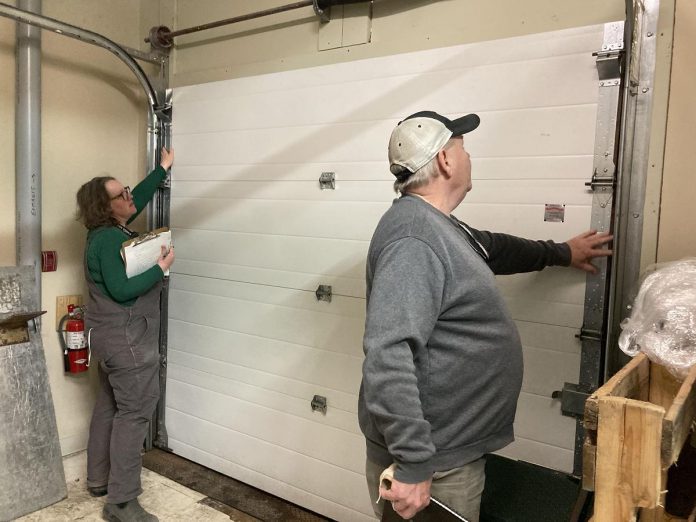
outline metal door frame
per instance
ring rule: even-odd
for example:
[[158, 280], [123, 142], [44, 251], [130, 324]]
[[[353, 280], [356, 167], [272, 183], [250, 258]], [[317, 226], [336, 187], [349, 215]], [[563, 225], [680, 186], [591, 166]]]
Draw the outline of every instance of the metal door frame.
[[581, 476], [584, 438], [583, 417], [585, 399], [607, 379], [622, 367], [628, 358], [617, 349], [619, 324], [629, 313], [635, 285], [639, 278], [643, 233], [643, 218], [648, 164], [656, 55], [657, 28], [660, 0], [626, 0], [627, 21], [605, 24], [603, 47], [596, 51], [599, 93], [592, 178], [586, 183], [593, 195], [591, 228], [601, 231], [611, 231], [614, 235], [613, 246], [614, 254], [609, 264], [606, 260], [597, 261], [599, 274], [587, 276], [586, 283], [583, 325], [577, 337], [582, 341], [579, 384], [566, 383], [562, 392], [555, 392], [554, 397], [562, 399], [561, 410], [563, 414], [576, 417], [573, 475]]

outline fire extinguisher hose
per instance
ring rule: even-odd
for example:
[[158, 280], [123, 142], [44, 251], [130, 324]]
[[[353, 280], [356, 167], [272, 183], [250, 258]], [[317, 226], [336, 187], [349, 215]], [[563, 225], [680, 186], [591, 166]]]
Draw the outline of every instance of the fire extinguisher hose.
[[88, 357], [86, 365], [88, 369], [89, 368], [91, 361], [91, 333], [93, 329], [94, 328], [90, 328], [88, 331], [87, 336], [87, 341]]
[[69, 373], [69, 360], [67, 356], [68, 350], [67, 344], [65, 338], [65, 332], [64, 325], [70, 317], [68, 313], [62, 317], [60, 321], [57, 329], [59, 341], [62, 350], [64, 362], [64, 371]]

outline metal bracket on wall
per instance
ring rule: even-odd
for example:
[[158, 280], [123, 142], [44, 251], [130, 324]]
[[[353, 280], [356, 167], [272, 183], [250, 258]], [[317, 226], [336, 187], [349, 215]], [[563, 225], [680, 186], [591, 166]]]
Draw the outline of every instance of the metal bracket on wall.
[[319, 179], [319, 185], [321, 190], [332, 189], [330, 190], [335, 190], [335, 172], [322, 172]]
[[312, 411], [317, 411], [325, 415], [327, 411], [327, 400], [325, 396], [315, 395], [311, 402], [311, 407]]
[[313, 0], [313, 6], [315, 14], [319, 17], [321, 23], [326, 23], [330, 21], [330, 4], [326, 7], [327, 2], [319, 0]]
[[561, 399], [561, 411], [564, 416], [567, 416], [582, 419], [584, 415], [584, 407], [586, 399], [591, 395], [589, 391], [576, 384], [570, 383], [565, 383], [562, 391], [555, 391], [551, 394], [553, 399]]
[[318, 301], [322, 301], [331, 302], [332, 298], [332, 285], [319, 285], [315, 293], [316, 297]]

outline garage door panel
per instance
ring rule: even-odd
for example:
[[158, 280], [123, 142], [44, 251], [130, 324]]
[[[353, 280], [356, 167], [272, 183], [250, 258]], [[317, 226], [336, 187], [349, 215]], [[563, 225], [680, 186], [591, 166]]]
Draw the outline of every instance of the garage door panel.
[[[345, 318], [332, 314], [325, 314], [260, 303], [192, 293], [185, 293], [172, 289], [170, 311], [172, 319], [181, 319], [194, 324], [199, 324], [215, 328], [233, 330], [249, 335], [286, 341], [296, 344], [315, 347], [319, 349], [358, 356], [362, 353], [362, 344], [361, 331], [364, 324], [363, 320]], [[176, 303], [181, 301], [186, 302], [185, 307]]]
[[[206, 200], [205, 205], [183, 198], [174, 201], [172, 205], [172, 228], [195, 228], [208, 231], [232, 232], [369, 241], [372, 233], [381, 216], [389, 207], [389, 203], [345, 202], [315, 202], [310, 205], [304, 202], [247, 200], [238, 204], [222, 200]], [[544, 207], [540, 205], [507, 205], [470, 203], [454, 214], [477, 228], [510, 233], [526, 227], [530, 233], [527, 237], [536, 237], [547, 230], [553, 234], [549, 238], [564, 241], [586, 229], [590, 212], [590, 207], [567, 205], [565, 209], [565, 221], [561, 223], [543, 222]]]
[[322, 172], [334, 172], [338, 183], [343, 180], [360, 181], [372, 181], [379, 182], [379, 186], [391, 185], [390, 180], [385, 178], [388, 168], [383, 159], [359, 161], [353, 158], [349, 161], [341, 162], [334, 161], [328, 162], [293, 162], [276, 158], [277, 162], [271, 162], [266, 158], [262, 158], [255, 164], [247, 164], [234, 161], [227, 161], [225, 165], [202, 165], [186, 163], [197, 158], [185, 158], [180, 161], [177, 156], [176, 179], [184, 181], [248, 181], [252, 182], [269, 181], [276, 183], [298, 181], [310, 181], [317, 184]]
[[[251, 384], [240, 382], [226, 376], [221, 376], [173, 364], [171, 377], [174, 400], [168, 403], [169, 407], [183, 411], [192, 411], [187, 409], [194, 400], [204, 400], [207, 402], [194, 412], [197, 417], [255, 437], [257, 432], [261, 433], [272, 424], [276, 425], [280, 430], [301, 433], [306, 422], [315, 423], [321, 426], [316, 429], [328, 430], [321, 440], [340, 440], [342, 444], [361, 436], [360, 431], [355, 429], [357, 418], [355, 413], [345, 411], [333, 406], [328, 407], [325, 414], [313, 411], [309, 407], [313, 394], [307, 398], [297, 397]], [[300, 452], [305, 452], [306, 441], [301, 443], [290, 435], [277, 435], [275, 439], [262, 436], [260, 438]], [[323, 443], [312, 446], [312, 457], [324, 460], [330, 444]], [[249, 416], [249, 411], [255, 411], [258, 406], [263, 411], [258, 425], [254, 423], [255, 415]], [[347, 463], [336, 463], [342, 465]]]
[[[482, 125], [464, 139], [472, 156], [474, 189], [457, 211], [458, 217], [476, 228], [562, 242], [589, 228], [593, 201], [584, 184], [592, 175], [598, 88], [594, 52], [602, 45], [603, 25], [498, 41], [472, 44], [181, 88], [174, 95], [176, 166], [173, 173], [171, 219], [177, 250], [170, 291], [170, 345], [177, 406], [168, 408], [167, 426], [174, 451], [340, 521], [372, 518], [362, 471], [364, 448], [354, 416], [361, 371], [365, 302], [365, 255], [375, 226], [394, 198], [384, 150], [393, 125], [406, 114], [428, 108], [453, 116], [477, 111]], [[566, 471], [572, 470], [575, 420], [561, 416], [560, 403], [549, 396], [577, 374], [581, 352], [575, 335], [583, 322], [585, 274], [554, 268], [543, 273], [497, 279], [521, 334], [526, 370], [516, 421], [517, 440], [505, 454]], [[311, 412], [307, 403], [315, 393], [328, 397], [329, 413], [325, 418]], [[566, 205], [563, 222], [544, 222], [545, 204]], [[314, 293], [318, 284], [330, 284], [334, 292], [332, 302], [318, 302]], [[323, 172], [335, 172], [336, 190], [319, 190], [318, 179]], [[315, 449], [301, 446], [318, 436], [328, 438]]]
[[545, 301], [551, 304], [562, 303], [578, 305], [584, 305], [585, 274], [578, 271], [570, 274], [565, 268], [553, 267], [540, 272], [534, 272], [511, 275], [497, 276], [496, 281], [504, 296], [511, 298], [527, 297], [537, 301]]
[[[250, 175], [254, 168], [253, 163], [351, 161], [358, 159], [370, 161], [384, 160], [384, 136], [389, 136], [395, 119], [356, 123], [228, 131], [217, 133], [180, 134], [176, 136], [177, 153], [185, 157], [197, 157], [199, 165], [213, 165], [224, 164], [230, 156], [238, 163], [249, 163]], [[478, 111], [483, 123], [478, 130], [465, 138], [465, 143], [479, 157], [584, 155], [593, 152], [596, 117], [596, 104], [553, 108], [537, 108], [492, 112]], [[502, 141], [507, 143], [503, 150], [498, 144]]]
[[[271, 98], [264, 92], [177, 104], [177, 116], [192, 122], [186, 130], [191, 133], [218, 133], [238, 129], [251, 129], [271, 126], [293, 127], [303, 125], [331, 124], [336, 121], [349, 122], [360, 122], [398, 117], [404, 109], [404, 91], [411, 98], [417, 98], [420, 107], [440, 106], [442, 112], [459, 111], [462, 103], [456, 99], [464, 88], [468, 94], [467, 105], [480, 112], [500, 109], [501, 100], [505, 100], [505, 110], [523, 109], [532, 106], [558, 106], [594, 103], [594, 97], [586, 84], [592, 80], [586, 69], [594, 70], [595, 64], [591, 56], [582, 56], [585, 67], [578, 67], [579, 56], [568, 55], [518, 63], [510, 62], [419, 72], [415, 74], [357, 80], [344, 80], [331, 84], [279, 91]], [[350, 99], [356, 92], [363, 92], [360, 106], [332, 103], [337, 99]], [[527, 77], [526, 89], [522, 89], [509, 78]], [[219, 113], [234, 114], [234, 118], [218, 118]], [[487, 89], [477, 89], [477, 84], [486, 81]], [[546, 79], [552, 75], [560, 80], [552, 83]], [[452, 75], [458, 75], [459, 81], [451, 82]], [[558, 75], [559, 69], [566, 73]]]
[[538, 208], [543, 208], [546, 203], [555, 202], [560, 200], [563, 204], [579, 206], [590, 206], [592, 202], [592, 194], [584, 192], [584, 179], [574, 180], [558, 180], [548, 181], [539, 179], [507, 180], [483, 180], [473, 179], [473, 190], [466, 197], [465, 204], [528, 205], [534, 205]]
[[[556, 181], [573, 179], [586, 181], [593, 169], [593, 156], [589, 153], [573, 155], [516, 156], [498, 157], [487, 157], [480, 155], [472, 148], [471, 152], [473, 165], [472, 176], [474, 181], [490, 179], [501, 180], [530, 180], [541, 179], [551, 184]], [[507, 190], [503, 190], [501, 196], [506, 197]], [[475, 182], [474, 192], [469, 195], [474, 194], [478, 186]], [[573, 190], [573, 195], [577, 196], [577, 190]]]
[[602, 44], [602, 34], [595, 31], [596, 27], [569, 28], [563, 31], [517, 37], [513, 39], [478, 42], [474, 45], [439, 48], [437, 54], [420, 52], [374, 58], [361, 61], [360, 67], [355, 67], [355, 62], [341, 63], [301, 70], [294, 70], [236, 79], [234, 83], [222, 81], [199, 85], [194, 89], [182, 89], [176, 99], [182, 103], [211, 100], [218, 100], [233, 96], [243, 96], [260, 92], [270, 95], [295, 90], [300, 91], [317, 86], [329, 86], [346, 82], [358, 82], [375, 78], [420, 74], [430, 71], [466, 66], [473, 67], [524, 61], [546, 60], [550, 57], [578, 56], [578, 59], [587, 59], [587, 50], [596, 48]]
[[579, 328], [545, 324], [543, 325], [536, 323], [520, 321], [516, 321], [516, 325], [520, 334], [521, 339], [524, 346], [537, 348], [544, 350], [553, 350], [576, 354], [581, 354], [581, 345], [580, 341], [576, 336], [579, 332]]
[[[177, 181], [174, 185], [181, 198], [200, 199], [199, 204], [207, 204], [209, 199], [224, 200], [229, 204], [239, 204], [247, 200], [284, 201], [323, 202], [378, 202], [389, 205], [396, 197], [392, 190], [392, 183], [389, 179], [367, 183], [360, 181], [337, 181], [334, 190], [320, 190], [317, 179], [309, 181], [285, 181], [281, 182], [253, 181], [220, 181], [215, 184], [217, 190], [211, 191], [209, 181]], [[582, 205], [592, 205], [592, 192], [585, 191], [584, 180], [579, 174], [578, 179], [570, 180], [558, 180], [530, 179], [515, 180], [507, 179], [500, 180], [474, 179], [475, 189], [466, 196], [467, 202], [480, 203], [513, 204], [520, 203], [542, 205], [560, 198], [565, 204]], [[382, 171], [383, 179], [387, 175]]]
[[[365, 259], [369, 243], [365, 241], [360, 241], [320, 238], [196, 230], [175, 228], [172, 233], [177, 247], [177, 262], [173, 271], [178, 274], [265, 285], [315, 292], [319, 285], [331, 285], [333, 295], [365, 297]], [[365, 307], [358, 305], [356, 312]]]
[[[357, 390], [360, 382], [337, 383], [328, 376], [325, 380], [329, 385], [324, 385], [306, 379], [301, 371], [283, 370], [291, 376], [283, 378], [282, 373], [275, 373], [269, 370], [265, 362], [255, 364], [259, 369], [249, 366], [245, 366], [238, 362], [230, 363], [206, 356], [209, 351], [201, 351], [197, 349], [193, 352], [185, 351], [178, 347], [173, 349], [167, 363], [177, 367], [177, 372], [173, 375], [178, 381], [196, 384], [183, 377], [186, 371], [190, 370], [198, 374], [222, 378], [223, 383], [227, 380], [236, 385], [260, 389], [264, 393], [281, 394], [304, 402], [304, 409], [309, 411], [308, 406], [315, 394], [326, 397], [330, 404], [331, 410], [338, 412], [343, 416], [339, 419], [351, 418], [350, 428], [343, 424], [337, 427], [357, 433], [357, 426], [354, 421], [357, 413]], [[360, 375], [348, 366], [345, 372], [354, 375]], [[254, 354], [258, 359], [266, 354], [262, 352]], [[256, 402], [249, 397], [248, 402]], [[341, 387], [349, 391], [340, 391]]]
[[[367, 184], [363, 181], [338, 180], [334, 189], [320, 190], [318, 181], [321, 171], [313, 170], [314, 179], [306, 181], [232, 181], [216, 183], [217, 191], [211, 191], [209, 181], [178, 181], [176, 189], [185, 198], [201, 198], [204, 205], [207, 199], [226, 199], [228, 203], [249, 200], [294, 201], [315, 202], [319, 201], [330, 202], [378, 202], [389, 204], [394, 199], [395, 195], [391, 190], [392, 184], [387, 178]], [[383, 168], [382, 177], [386, 177]]]
[[[476, 152], [476, 156], [485, 157], [518, 156], [522, 157], [530, 155], [559, 156], [592, 154], [594, 147], [594, 132], [596, 124], [596, 104], [587, 105], [500, 111], [480, 114], [482, 122], [477, 131], [465, 137], [466, 146]], [[503, 149], [499, 146], [501, 139], [507, 143]]]
[[514, 320], [573, 327], [582, 324], [583, 313], [584, 309], [582, 305], [578, 305], [565, 303], [555, 303], [552, 307], [547, 300], [537, 300], [514, 297], [505, 299]]
[[553, 350], [545, 350], [523, 345], [523, 350], [525, 373], [524, 371], [522, 391], [543, 397], [550, 398], [554, 391], [562, 390], [566, 382], [576, 382], [580, 369], [580, 355]]
[[[208, 134], [182, 134], [174, 136], [177, 146], [177, 155], [196, 158], [196, 165], [213, 165], [226, 164], [229, 158], [233, 158], [233, 162], [247, 164], [251, 174], [256, 168], [254, 163], [315, 163], [339, 161], [374, 160], [383, 160], [384, 152], [383, 136], [388, 136], [393, 125], [393, 120], [383, 121], [378, 120], [361, 124], [351, 123], [340, 125], [326, 126], [322, 125], [230, 131]], [[356, 156], [356, 150], [361, 152]]]
[[[244, 282], [223, 281], [206, 278], [193, 277], [179, 274], [171, 282], [171, 290], [185, 292], [189, 295], [198, 294], [205, 296], [220, 297], [275, 306], [291, 310], [315, 312], [324, 318], [332, 320], [350, 318], [358, 318], [361, 322], [364, 317], [364, 301], [338, 296], [330, 302], [318, 301], [314, 292], [305, 292], [282, 288], [249, 284]], [[182, 314], [191, 314], [197, 312], [181, 305]], [[323, 316], [336, 316], [327, 318]]]
[[[178, 436], [171, 439], [170, 447], [183, 456], [187, 456], [185, 449], [178, 447], [178, 442], [194, 448], [209, 448], [208, 452], [229, 462], [248, 469], [282, 483], [292, 485], [295, 490], [292, 495], [284, 496], [289, 500], [302, 499], [306, 493], [321, 492], [324, 499], [367, 515], [371, 512], [363, 474], [348, 470], [338, 473], [340, 468], [334, 465], [279, 446], [182, 413], [176, 410], [167, 408], [168, 422]], [[364, 461], [364, 440], [354, 446], [341, 448], [343, 454], [353, 454], [357, 461]], [[336, 487], [326, 488], [327, 477], [331, 477]], [[274, 488], [266, 486], [265, 490], [275, 493]], [[249, 480], [250, 485], [256, 485], [257, 481]], [[313, 437], [310, 432], [308, 440]]]
[[364, 279], [365, 263], [369, 242], [338, 239], [211, 231], [207, 230], [174, 229], [173, 233], [177, 247], [186, 252], [190, 260], [212, 262], [281, 271]]
[[267, 388], [302, 396], [306, 393], [308, 386], [315, 385], [323, 391], [331, 390], [331, 396], [343, 410], [357, 412], [356, 397], [360, 383], [362, 356], [348, 355], [306, 346], [294, 345], [288, 342], [248, 335], [242, 333], [171, 320], [171, 345], [174, 360], [184, 364], [190, 364], [192, 368], [224, 376], [226, 372], [243, 382], [263, 384]]
[[333, 238], [369, 241], [371, 233], [382, 214], [388, 209], [390, 203], [344, 202], [314, 202], [310, 204], [300, 201], [277, 201], [247, 200], [238, 204], [224, 200], [205, 200], [203, 204], [198, 200], [179, 198], [172, 203], [172, 227], [177, 228], [182, 227], [209, 230], [309, 237]]
[[[236, 477], [241, 481], [319, 513], [331, 512], [335, 520], [362, 522], [374, 522], [374, 517], [365, 485], [364, 475], [355, 476], [351, 473], [346, 477], [337, 477], [332, 480], [344, 493], [343, 497], [336, 502], [328, 500], [324, 494], [318, 494], [299, 487], [293, 482], [285, 482], [259, 471], [254, 461], [245, 466], [229, 459], [200, 449], [206, 443], [196, 438], [197, 447], [170, 437], [170, 448], [177, 454], [232, 477]], [[294, 477], [298, 470], [330, 476], [337, 475], [336, 468], [320, 466], [291, 469], [287, 476]], [[293, 456], [279, 451], [270, 454], [264, 452], [259, 457], [275, 459], [282, 461]], [[174, 428], [186, 428], [189, 424], [188, 419], [184, 418], [171, 422]], [[265, 451], [255, 446], [248, 451]], [[302, 461], [291, 464], [304, 465]], [[198, 429], [207, 429], [204, 424]], [[325, 486], [323, 490], [329, 489]]]
[[574, 447], [574, 438], [576, 423], [574, 418], [564, 416], [560, 414], [560, 400], [553, 399], [526, 392], [522, 392], [519, 399], [517, 413], [514, 426], [516, 436], [536, 441], [549, 445], [567, 449], [572, 451]]
[[569, 471], [573, 469], [574, 454], [572, 450], [552, 446], [517, 436], [515, 441], [505, 448], [494, 453], [514, 459], [518, 461], [520, 455], [524, 455], [524, 461], [557, 470], [564, 470]]
[[[563, 242], [583, 232], [589, 228], [591, 212], [591, 207], [569, 205], [565, 206], [565, 220], [561, 223], [544, 221], [544, 207], [540, 205], [490, 205], [471, 203], [464, 203], [453, 213], [460, 219], [481, 230], [491, 230], [496, 232], [512, 234], [522, 237], [544, 239], [551, 239], [558, 242]], [[548, 203], [562, 204], [562, 201], [556, 200]]]
[[337, 83], [400, 75], [407, 75], [439, 69], [450, 69], [465, 64], [469, 66], [487, 65], [493, 63], [514, 63], [518, 61], [530, 61], [557, 56], [579, 55], [580, 59], [585, 58], [589, 49], [596, 49], [602, 46], [602, 32], [597, 30], [597, 25], [538, 34], [439, 49], [436, 54], [430, 51], [401, 54], [362, 60], [357, 68], [354, 62], [340, 63], [308, 69], [286, 71], [258, 76], [239, 78], [232, 82], [223, 81], [197, 85], [195, 89], [182, 89], [177, 92], [177, 102], [186, 103], [211, 99], [223, 99], [230, 96], [243, 96], [251, 93], [262, 92], [269, 94], [295, 89], [300, 90], [318, 85], [327, 86]]
[[[270, 163], [261, 158], [257, 164], [239, 164], [228, 160], [225, 165], [199, 165], [187, 163], [197, 158], [178, 158], [172, 186], [176, 192], [179, 187], [186, 188], [184, 182], [191, 181], [207, 182], [224, 181], [275, 182], [310, 181], [317, 184], [321, 172], [335, 172], [338, 187], [344, 180], [357, 181], [376, 181], [375, 192], [392, 195], [391, 188], [391, 181], [388, 177], [388, 167], [383, 157], [372, 161], [362, 161], [332, 162]], [[593, 163], [593, 154], [562, 156], [557, 155], [509, 157], [483, 157], [471, 150], [473, 166], [473, 180], [496, 179], [510, 180], [515, 179], [535, 179], [551, 177], [558, 180], [565, 179], [580, 179], [585, 180], [592, 171]], [[182, 195], [188, 195], [184, 189]]]
[[311, 292], [315, 292], [319, 285], [332, 285], [332, 294], [348, 297], [365, 298], [365, 278], [354, 278], [309, 274], [220, 263], [192, 261], [177, 257], [177, 273], [192, 276], [203, 276], [221, 280], [243, 282], [264, 285], [268, 285]]
[[[195, 412], [191, 415], [209, 424], [222, 428], [233, 437], [233, 433], [302, 455], [311, 460], [319, 460], [347, 470], [359, 473], [364, 470], [364, 438], [360, 435], [308, 420], [283, 412], [247, 403], [239, 398], [226, 396], [210, 390], [172, 380], [167, 388], [168, 398], [167, 409], [183, 412]], [[343, 449], [340, 454], [336, 454], [336, 447]]]

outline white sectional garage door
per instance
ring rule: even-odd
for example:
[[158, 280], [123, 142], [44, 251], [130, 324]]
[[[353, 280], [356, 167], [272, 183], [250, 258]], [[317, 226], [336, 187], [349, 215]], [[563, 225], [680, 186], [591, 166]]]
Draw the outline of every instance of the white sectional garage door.
[[[173, 144], [178, 158], [173, 172], [171, 221], [178, 253], [171, 282], [166, 417], [170, 448], [176, 453], [338, 520], [367, 520], [373, 518], [364, 480], [364, 442], [357, 424], [357, 395], [360, 381], [365, 300], [364, 263], [372, 231], [393, 198], [385, 148], [391, 129], [401, 117], [426, 108], [454, 117], [471, 111], [481, 115], [481, 127], [465, 139], [473, 161], [474, 188], [456, 214], [475, 227], [530, 237], [562, 241], [590, 227], [591, 196], [583, 185], [592, 172], [598, 89], [594, 52], [602, 45], [603, 25], [440, 49], [179, 88], [175, 90]], [[502, 453], [563, 471], [572, 470], [575, 421], [560, 414], [560, 405], [550, 394], [578, 378], [580, 345], [574, 337], [582, 323], [585, 277], [567, 269], [549, 269], [542, 273], [498, 278], [522, 335], [526, 369], [516, 422], [517, 441]], [[544, 222], [545, 204], [566, 205], [564, 222]], [[320, 190], [318, 179], [323, 172], [335, 172], [335, 190]], [[314, 394], [328, 398], [327, 415], [310, 410]], [[319, 285], [332, 285], [332, 302], [318, 301], [315, 292]]]

